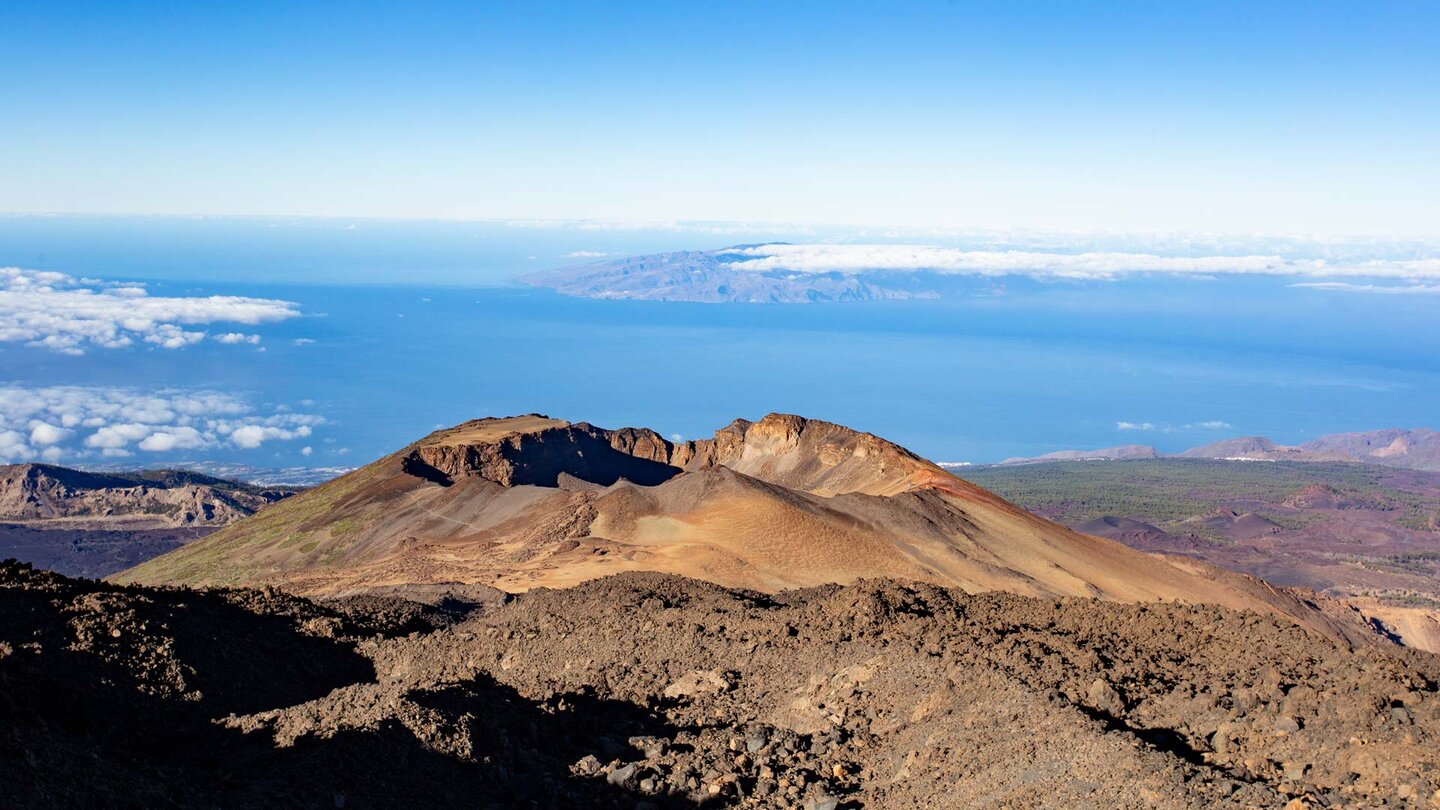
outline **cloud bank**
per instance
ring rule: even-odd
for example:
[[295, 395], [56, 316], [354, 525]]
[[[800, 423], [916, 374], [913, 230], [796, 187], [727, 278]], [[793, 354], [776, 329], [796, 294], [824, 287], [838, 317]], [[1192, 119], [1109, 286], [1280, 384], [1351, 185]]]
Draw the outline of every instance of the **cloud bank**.
[[1398, 295], [1421, 295], [1440, 294], [1440, 284], [1377, 285], [1373, 284], [1361, 284], [1346, 282], [1304, 282], [1291, 284], [1290, 287], [1315, 289], [1328, 291], [1353, 292]]
[[[112, 285], [55, 272], [0, 267], [0, 342], [19, 342], [68, 354], [83, 354], [88, 348], [122, 348], [137, 342], [174, 350], [205, 340], [207, 331], [187, 328], [217, 323], [257, 325], [299, 316], [298, 305], [289, 301], [233, 296], [179, 297], [151, 297], [143, 286], [134, 284]], [[258, 343], [259, 336], [228, 332], [213, 336], [220, 343]]]
[[311, 436], [314, 428], [325, 423], [323, 417], [275, 408], [273, 413], [262, 413], [245, 398], [217, 391], [167, 389], [152, 391], [113, 387], [56, 386], [38, 387], [0, 385], [0, 460], [14, 461], [128, 457], [138, 452], [161, 453], [222, 448], [255, 449], [268, 442], [293, 440]]
[[1114, 280], [1128, 275], [1155, 274], [1202, 276], [1245, 274], [1316, 277], [1350, 277], [1419, 280], [1440, 278], [1440, 258], [1376, 259], [1345, 262], [1260, 255], [1220, 256], [1169, 256], [1128, 252], [1097, 252], [1069, 253], [1017, 250], [974, 250], [932, 246], [885, 244], [774, 244], [727, 249], [731, 268], [756, 272], [831, 273], [851, 274], [868, 273], [933, 272], [938, 274], [988, 276], [1024, 275], [1039, 278], [1090, 280]]

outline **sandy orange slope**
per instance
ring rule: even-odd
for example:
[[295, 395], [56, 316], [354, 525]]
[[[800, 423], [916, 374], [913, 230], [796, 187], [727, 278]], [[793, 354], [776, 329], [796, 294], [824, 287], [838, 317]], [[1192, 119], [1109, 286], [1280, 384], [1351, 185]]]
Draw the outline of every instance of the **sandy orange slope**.
[[1137, 552], [1113, 541], [1082, 535], [1033, 515], [883, 439], [826, 422], [774, 413], [757, 422], [738, 420], [708, 439], [675, 444], [645, 429], [608, 430], [536, 416], [477, 420], [432, 435], [400, 451], [201, 540], [116, 576], [141, 583], [272, 584], [309, 595], [334, 595], [383, 586], [453, 582], [482, 583], [510, 590], [566, 586], [621, 571], [654, 570], [764, 591], [884, 576], [1031, 595], [1096, 597], [1124, 601], [1175, 600], [1282, 614], [1314, 630], [1356, 641], [1371, 637], [1367, 627], [1346, 611], [1322, 611], [1293, 593], [1197, 562]]

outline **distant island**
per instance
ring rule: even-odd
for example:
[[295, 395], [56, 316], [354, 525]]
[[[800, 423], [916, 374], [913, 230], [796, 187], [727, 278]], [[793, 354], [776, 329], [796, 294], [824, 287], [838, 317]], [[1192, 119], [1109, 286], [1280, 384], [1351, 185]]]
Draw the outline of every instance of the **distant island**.
[[1161, 255], [1157, 253], [1110, 250], [1075, 251], [960, 248], [931, 245], [834, 242], [803, 244], [773, 242], [736, 245], [713, 250], [687, 250], [596, 261], [520, 275], [519, 282], [577, 297], [712, 303], [818, 303], [998, 295], [1048, 284], [1098, 282], [1150, 276], [1213, 278], [1219, 275], [1275, 276], [1292, 280], [1291, 287], [1357, 290], [1354, 279], [1414, 279], [1424, 268], [1402, 261], [1380, 260], [1330, 262], [1272, 255]]
[[988, 290], [994, 288], [993, 282], [976, 283], [976, 279], [941, 278], [912, 273], [810, 272], [756, 267], [757, 252], [770, 245], [739, 245], [710, 251], [679, 251], [601, 261], [525, 274], [518, 279], [522, 284], [551, 289], [566, 295], [589, 298], [711, 303], [779, 303], [783, 304], [937, 298], [958, 286]]

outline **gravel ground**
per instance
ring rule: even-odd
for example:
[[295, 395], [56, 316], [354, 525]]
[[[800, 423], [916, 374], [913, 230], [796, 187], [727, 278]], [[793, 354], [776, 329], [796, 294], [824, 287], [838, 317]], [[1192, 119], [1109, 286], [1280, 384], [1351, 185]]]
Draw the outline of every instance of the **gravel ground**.
[[982, 807], [1440, 807], [1440, 657], [1398, 648], [1343, 648], [1274, 619], [1215, 608], [1033, 599], [879, 580], [761, 596], [667, 575], [630, 573], [563, 590], [539, 590], [508, 599], [408, 601], [385, 595], [315, 603], [273, 591], [150, 589], [77, 580], [7, 562], [0, 565], [0, 782], [11, 806], [214, 807], [578, 807], [655, 808], [705, 806], [839, 808]]

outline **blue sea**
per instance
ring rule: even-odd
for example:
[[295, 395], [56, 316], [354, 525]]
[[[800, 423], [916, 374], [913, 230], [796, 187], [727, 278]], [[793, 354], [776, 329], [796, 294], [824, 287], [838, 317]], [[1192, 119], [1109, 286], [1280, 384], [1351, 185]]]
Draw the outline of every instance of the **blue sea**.
[[831, 420], [886, 436], [934, 460], [984, 462], [1060, 449], [1144, 443], [1172, 451], [1230, 436], [1258, 434], [1293, 443], [1326, 433], [1387, 427], [1440, 427], [1440, 295], [1383, 295], [1292, 288], [1283, 278], [1135, 279], [1118, 282], [1017, 284], [1012, 294], [946, 300], [804, 305], [718, 305], [584, 300], [516, 285], [518, 273], [581, 261], [574, 254], [629, 254], [775, 240], [816, 240], [830, 233], [690, 226], [618, 228], [568, 224], [87, 217], [0, 217], [0, 265], [65, 272], [78, 277], [146, 282], [150, 295], [243, 295], [296, 301], [302, 317], [254, 327], [264, 349], [205, 342], [178, 351], [139, 346], [66, 355], [15, 343], [0, 344], [0, 382], [35, 388], [64, 385], [234, 392], [264, 411], [301, 410], [324, 418], [306, 440], [135, 455], [144, 464], [207, 459], [276, 467], [356, 465], [395, 449], [433, 429], [479, 416], [537, 412], [608, 427], [639, 425], [684, 438], [704, 437], [735, 418], [784, 411]]

